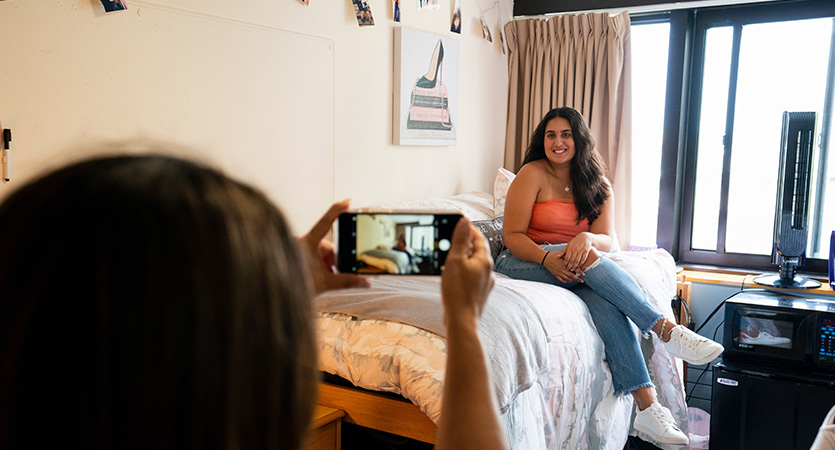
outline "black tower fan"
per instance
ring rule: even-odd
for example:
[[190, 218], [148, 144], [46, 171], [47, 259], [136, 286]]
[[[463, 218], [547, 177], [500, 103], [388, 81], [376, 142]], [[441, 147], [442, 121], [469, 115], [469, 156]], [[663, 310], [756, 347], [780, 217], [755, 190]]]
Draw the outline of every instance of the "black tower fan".
[[805, 257], [808, 236], [807, 225], [810, 192], [816, 116], [815, 112], [784, 112], [782, 119], [782, 131], [780, 161], [774, 231], [773, 263], [780, 265], [780, 275], [765, 275], [755, 278], [756, 283], [769, 286], [787, 288], [815, 288], [820, 286], [820, 282], [796, 276], [797, 268]]

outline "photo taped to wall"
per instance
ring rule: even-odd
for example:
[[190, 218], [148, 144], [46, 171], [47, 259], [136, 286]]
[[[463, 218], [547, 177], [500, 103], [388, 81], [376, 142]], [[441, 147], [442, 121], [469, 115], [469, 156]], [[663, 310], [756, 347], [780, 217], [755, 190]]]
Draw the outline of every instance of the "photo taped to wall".
[[120, 11], [128, 9], [125, 3], [124, 0], [100, 0], [104, 8], [106, 13]]
[[502, 54], [506, 54], [507, 52], [507, 46], [504, 34], [504, 31], [500, 21], [499, 22], [497, 18], [498, 37], [499, 36]]
[[368, 4], [367, 0], [352, 0], [357, 20], [360, 27], [370, 26], [374, 26], [374, 21], [371, 10], [370, 6]]
[[492, 37], [492, 35], [488, 25], [483, 15], [481, 15], [480, 19], [482, 30], [482, 35], [483, 39], [489, 41], [489, 42], [493, 42]]
[[418, 4], [418, 10], [427, 9], [436, 9], [434, 10], [440, 9], [440, 5], [439, 0], [417, 0]]
[[461, 17], [460, 0], [455, 0], [453, 16], [452, 18], [450, 31], [456, 33], [461, 34]]

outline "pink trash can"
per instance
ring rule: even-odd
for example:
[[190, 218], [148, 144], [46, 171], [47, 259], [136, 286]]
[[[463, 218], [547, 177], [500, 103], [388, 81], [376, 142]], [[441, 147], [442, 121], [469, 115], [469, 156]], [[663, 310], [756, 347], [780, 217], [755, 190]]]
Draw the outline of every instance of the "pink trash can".
[[687, 411], [688, 415], [688, 431], [690, 442], [690, 450], [709, 450], [710, 414], [698, 408], [692, 407], [688, 407]]

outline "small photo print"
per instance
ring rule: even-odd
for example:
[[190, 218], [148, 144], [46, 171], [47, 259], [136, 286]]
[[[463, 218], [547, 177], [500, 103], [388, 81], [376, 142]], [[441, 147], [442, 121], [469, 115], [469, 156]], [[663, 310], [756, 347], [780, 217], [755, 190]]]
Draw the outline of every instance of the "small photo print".
[[461, 34], [461, 19], [460, 0], [455, 0], [454, 12], [452, 18], [450, 31], [456, 33]]
[[392, 0], [393, 14], [393, 21], [396, 22], [400, 22], [400, 0]]
[[482, 16], [480, 22], [481, 20], [481, 23], [483, 39], [488, 41], [493, 43], [492, 36], [490, 29], [485, 20], [483, 16]]
[[440, 9], [440, 5], [439, 0], [417, 0], [418, 2], [418, 10], [427, 9]]
[[507, 50], [506, 48], [507, 46], [505, 38], [503, 29], [500, 22], [497, 22], [498, 34], [500, 41], [502, 54], [506, 54]]
[[118, 11], [126, 10], [127, 8], [126, 4], [125, 4], [124, 0], [101, 0], [102, 5], [107, 13]]
[[374, 26], [374, 20], [372, 14], [371, 9], [366, 0], [352, 0], [356, 16], [359, 26], [363, 27], [366, 26]]

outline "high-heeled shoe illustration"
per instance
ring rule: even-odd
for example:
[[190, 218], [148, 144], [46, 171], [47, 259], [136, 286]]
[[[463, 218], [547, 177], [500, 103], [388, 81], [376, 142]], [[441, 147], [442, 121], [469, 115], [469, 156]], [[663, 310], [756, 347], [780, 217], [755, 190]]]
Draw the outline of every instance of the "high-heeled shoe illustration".
[[449, 107], [448, 91], [442, 80], [442, 73], [444, 54], [444, 49], [442, 41], [438, 40], [431, 59], [428, 71], [424, 75], [417, 79], [411, 93], [409, 115], [406, 126], [410, 129], [435, 130], [452, 130], [452, 125]]
[[427, 73], [418, 80], [416, 84], [418, 88], [431, 89], [435, 87], [438, 79], [439, 70], [442, 78], [442, 69], [444, 54], [444, 48], [441, 40], [439, 39], [434, 50]]

